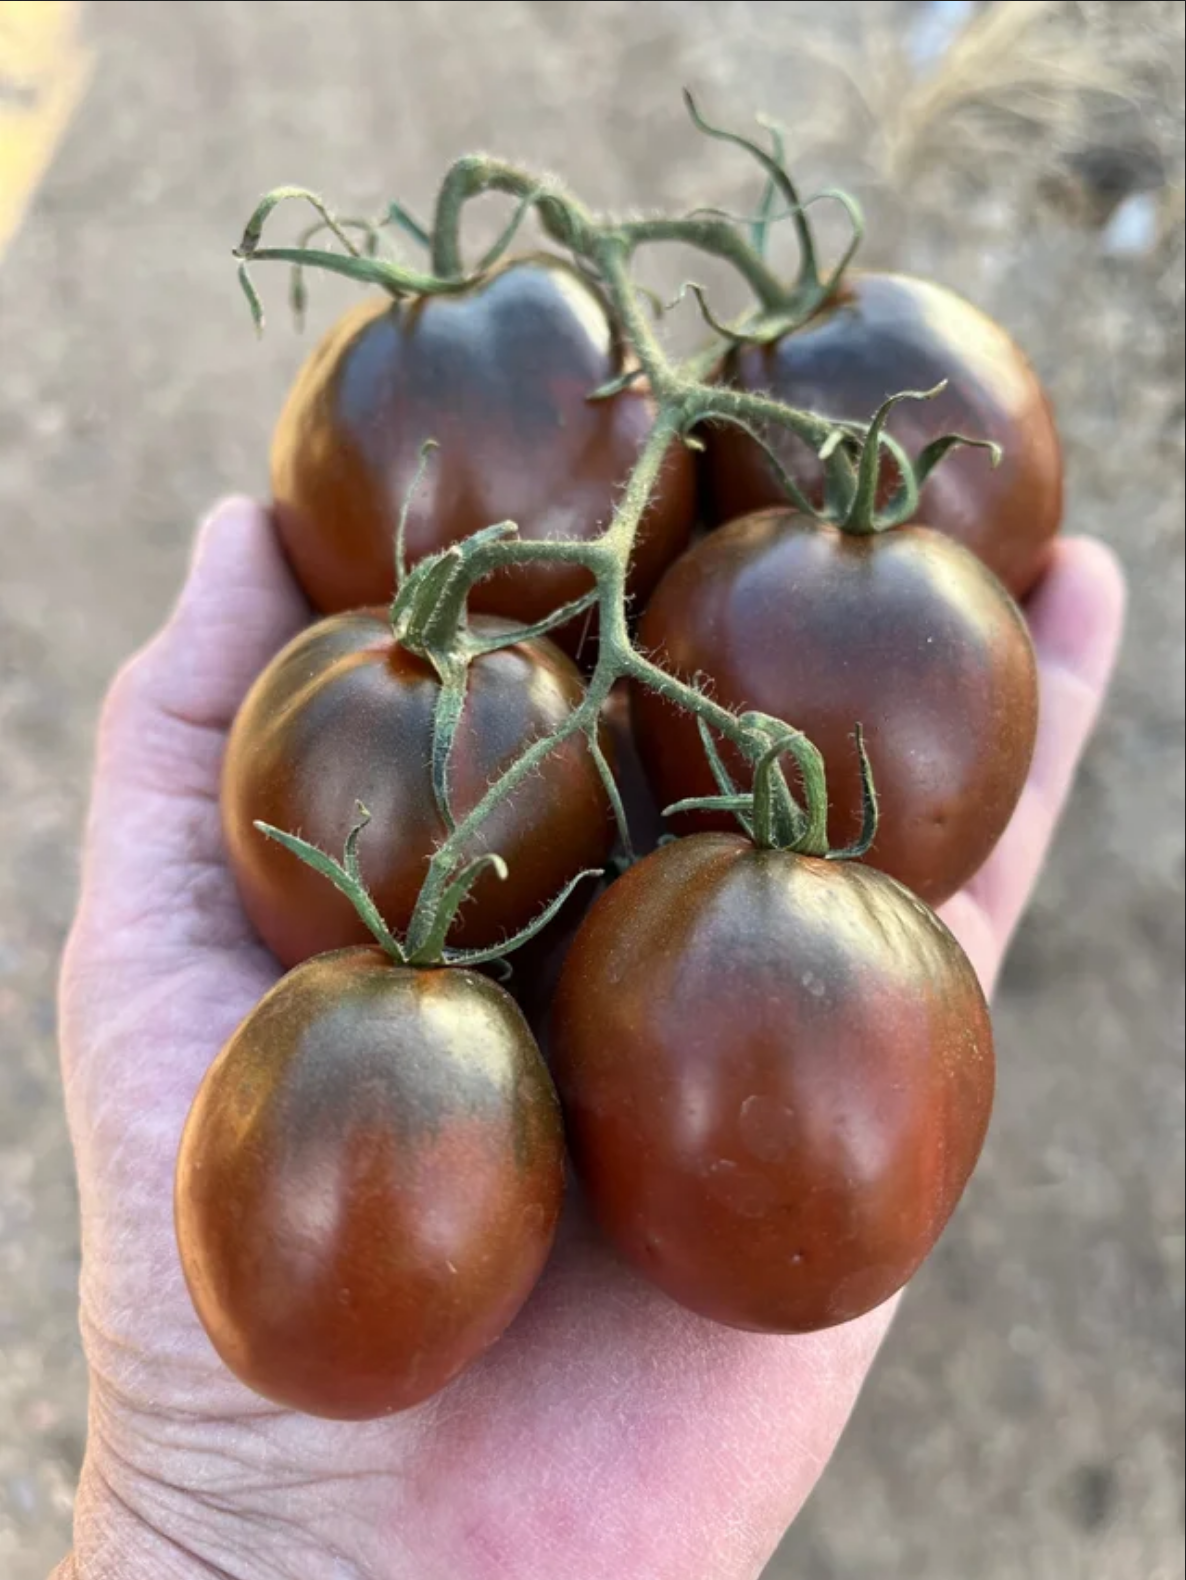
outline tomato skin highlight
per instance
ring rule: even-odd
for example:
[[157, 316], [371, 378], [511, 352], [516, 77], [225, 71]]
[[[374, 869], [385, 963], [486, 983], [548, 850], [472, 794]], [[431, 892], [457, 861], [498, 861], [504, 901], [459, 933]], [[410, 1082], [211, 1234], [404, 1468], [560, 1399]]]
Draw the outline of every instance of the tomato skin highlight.
[[[221, 803], [225, 843], [245, 910], [263, 940], [286, 967], [318, 954], [371, 940], [353, 907], [318, 874], [252, 826], [258, 819], [337, 854], [364, 803], [372, 817], [358, 844], [363, 879], [390, 928], [405, 931], [432, 853], [447, 833], [433, 794], [430, 769], [433, 712], [441, 687], [430, 665], [394, 642], [382, 611], [360, 611], [323, 620], [296, 637], [258, 678], [233, 724], [224, 765]], [[579, 733], [550, 753], [541, 767], [484, 823], [470, 853], [497, 852], [509, 865], [505, 881], [488, 872], [479, 878], [448, 939], [456, 947], [489, 947], [530, 921], [581, 870], [605, 865], [615, 837], [612, 811], [588, 744]], [[466, 700], [450, 758], [449, 780], [455, 818], [463, 817], [532, 740], [555, 729], [583, 698], [583, 682], [573, 663], [547, 640], [537, 639], [481, 656], [471, 666]], [[513, 629], [508, 623], [480, 617], [471, 622], [475, 635], [493, 636]]]
[[[853, 271], [837, 296], [805, 325], [767, 347], [745, 346], [729, 354], [717, 377], [744, 390], [766, 392], [787, 403], [832, 417], [867, 420], [888, 396], [904, 390], [927, 390], [948, 379], [948, 387], [929, 401], [902, 401], [889, 416], [888, 429], [912, 457], [929, 441], [949, 431], [997, 442], [1004, 454], [995, 470], [984, 453], [971, 448], [949, 454], [923, 487], [917, 519], [948, 534], [977, 554], [1018, 598], [1026, 596], [1041, 576], [1063, 513], [1063, 469], [1061, 447], [1049, 398], [1021, 350], [998, 324], [956, 294], [936, 284], [907, 276]], [[760, 449], [742, 431], [723, 425], [705, 430], [706, 466], [717, 522], [788, 502]], [[822, 468], [812, 449], [781, 429], [773, 439], [780, 459], [818, 504], [822, 502]], [[886, 496], [896, 481], [896, 470], [887, 469]]]
[[[711, 532], [673, 566], [653, 597], [640, 626], [640, 642], [664, 667], [687, 679], [702, 673], [718, 703], [766, 712], [802, 730], [824, 755], [830, 790], [830, 837], [835, 847], [855, 841], [861, 821], [860, 769], [852, 734], [861, 724], [882, 809], [877, 837], [866, 859], [935, 906], [959, 890], [990, 855], [1020, 797], [1032, 757], [1037, 725], [1037, 677], [1032, 645], [1021, 614], [1002, 587], [975, 557], [944, 535], [916, 526], [856, 537], [783, 509], [756, 513]], [[635, 741], [660, 806], [716, 791], [694, 720], [653, 692], [638, 686], [631, 695]], [[736, 828], [727, 813], [680, 815], [673, 824], [680, 831]], [[739, 781], [748, 782], [746, 766], [730, 748], [723, 755]]]
[[219, 1355], [241, 1381], [282, 1406], [333, 1419], [366, 1419], [409, 1408], [438, 1391], [504, 1333], [539, 1278], [552, 1242], [563, 1195], [563, 1136], [554, 1087], [523, 1018], [503, 989], [475, 972], [395, 968], [380, 951], [362, 949], [319, 957], [282, 979], [235, 1033], [203, 1081], [186, 1124], [178, 1162], [175, 1205], [181, 1261], [197, 1311]]
[[912, 1277], [950, 1217], [979, 1155], [991, 1111], [995, 1063], [988, 1010], [972, 967], [945, 926], [899, 884], [863, 866], [758, 850], [740, 835], [705, 834], [665, 845], [617, 880], [591, 910], [565, 963], [553, 1011], [550, 1054], [575, 1165], [602, 1230], [639, 1273], [691, 1310], [733, 1327], [777, 1333], [807, 1332], [849, 1320], [887, 1300]]
[[[498, 521], [514, 520], [523, 539], [592, 539], [603, 531], [655, 420], [654, 401], [638, 388], [592, 403], [587, 396], [623, 371], [622, 357], [600, 297], [561, 260], [527, 258], [511, 263], [468, 292], [395, 304], [384, 298], [364, 301], [329, 331], [298, 374], [274, 431], [271, 465], [276, 527], [298, 578], [314, 606], [324, 613], [389, 602], [394, 590], [393, 548], [400, 510], [416, 473], [421, 445], [430, 437], [440, 445], [413, 500], [406, 532], [411, 563]], [[696, 511], [696, 469], [690, 451], [673, 444], [636, 544], [629, 583], [632, 597], [644, 600], [664, 569], [688, 541]], [[543, 564], [508, 568], [474, 588], [471, 609], [532, 624], [588, 590], [593, 582], [579, 566]], [[594, 623], [582, 616], [557, 632], [559, 644], [575, 654]]]

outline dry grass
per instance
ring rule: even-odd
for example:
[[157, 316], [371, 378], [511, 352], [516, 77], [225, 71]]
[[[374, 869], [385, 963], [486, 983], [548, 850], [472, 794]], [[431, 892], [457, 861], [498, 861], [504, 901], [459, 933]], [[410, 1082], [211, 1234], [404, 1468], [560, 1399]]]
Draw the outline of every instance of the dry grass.
[[870, 27], [867, 46], [878, 58], [870, 78], [881, 90], [867, 103], [871, 122], [877, 129], [881, 168], [887, 182], [904, 189], [937, 157], [948, 167], [981, 168], [987, 160], [1035, 138], [1065, 146], [1082, 130], [1091, 98], [1102, 93], [1122, 94], [1124, 79], [1101, 55], [1098, 40], [1069, 25], [1068, 7], [1045, 0], [1013, 0], [988, 6], [956, 34], [933, 71], [920, 76], [900, 31], [883, 21]]
[[825, 70], [809, 114], [798, 116], [789, 147], [796, 159], [824, 169], [841, 163], [874, 205], [882, 238], [943, 211], [964, 210], [972, 198], [1009, 189], [1009, 199], [1030, 212], [1054, 206], [1073, 222], [1101, 226], [1129, 192], [1165, 187], [1163, 224], [1173, 226], [1172, 182], [1158, 151], [1159, 139], [1144, 120], [1151, 77], [1162, 78], [1164, 99], [1173, 101], [1174, 51], [1167, 48], [1166, 31], [1141, 14], [1161, 8], [1061, 2], [1057, 0], [996, 0], [946, 29], [931, 8], [867, 4], [858, 34], [842, 41], [822, 24], [802, 39], [803, 55]]

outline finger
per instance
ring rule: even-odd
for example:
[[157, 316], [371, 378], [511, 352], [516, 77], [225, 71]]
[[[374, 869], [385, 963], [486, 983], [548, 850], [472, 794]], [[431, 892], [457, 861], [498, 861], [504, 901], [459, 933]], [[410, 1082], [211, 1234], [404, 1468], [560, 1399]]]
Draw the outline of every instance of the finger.
[[1103, 544], [1086, 538], [1063, 540], [1027, 609], [1038, 662], [1040, 693], [1039, 727], [1031, 770], [1019, 805], [993, 856], [962, 894], [944, 908], [944, 915], [970, 953], [987, 986], [992, 983], [1009, 940], [1034, 887], [1071, 788], [1083, 752], [1093, 730], [1114, 668], [1123, 625], [1125, 590], [1123, 574], [1114, 556]]
[[172, 616], [156, 637], [124, 666], [111, 688], [102, 715], [84, 860], [81, 917], [103, 938], [140, 924], [168, 924], [155, 941], [167, 943], [178, 920], [202, 922], [207, 899], [216, 925], [223, 895], [217, 792], [226, 731], [245, 692], [264, 664], [307, 620], [308, 610], [283, 558], [265, 511], [247, 499], [230, 499], [218, 507], [199, 532], [188, 577]]

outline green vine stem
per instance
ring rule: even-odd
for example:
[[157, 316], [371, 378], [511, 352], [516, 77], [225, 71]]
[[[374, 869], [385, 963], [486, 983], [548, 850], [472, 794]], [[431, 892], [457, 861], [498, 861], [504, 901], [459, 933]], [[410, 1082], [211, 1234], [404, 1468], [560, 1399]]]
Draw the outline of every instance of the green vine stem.
[[598, 869], [588, 869], [575, 875], [555, 898], [526, 926], [493, 946], [483, 949], [456, 949], [446, 946], [446, 936], [477, 879], [488, 869], [505, 881], [508, 869], [504, 860], [496, 854], [485, 854], [453, 868], [436, 911], [418, 929], [414, 918], [404, 939], [399, 939], [380, 914], [362, 879], [358, 854], [359, 841], [371, 817], [363, 803], [357, 803], [357, 817], [348, 834], [341, 862], [305, 840], [259, 820], [253, 825], [260, 833], [277, 842], [326, 879], [348, 899], [378, 945], [396, 965], [425, 968], [441, 965], [474, 967], [499, 963], [546, 928], [583, 880], [602, 876]]
[[[859, 727], [855, 731], [863, 782], [864, 830], [852, 848], [828, 850], [825, 769], [817, 748], [789, 724], [758, 714], [737, 715], [714, 701], [701, 686], [677, 679], [633, 645], [627, 621], [626, 573], [636, 537], [671, 445], [698, 443], [693, 431], [708, 421], [732, 422], [757, 435], [778, 427], [788, 428], [824, 457], [833, 504], [840, 498], [849, 530], [880, 529], [916, 505], [920, 480], [955, 443], [975, 442], [949, 436], [927, 447], [915, 465], [884, 431], [892, 400], [866, 424], [837, 422], [762, 395], [703, 382], [704, 360], [680, 367], [667, 358], [631, 269], [635, 251], [652, 240], [679, 241], [732, 262], [759, 300], [754, 322], [801, 309], [835, 284], [820, 278], [798, 194], [782, 163], [779, 141], [770, 154], [749, 140], [708, 126], [689, 99], [689, 108], [702, 132], [740, 145], [759, 161], [772, 188], [755, 219], [738, 223], [716, 214], [645, 220], [595, 216], [559, 183], [484, 156], [465, 156], [446, 172], [435, 207], [428, 272], [367, 254], [320, 199], [301, 188], [279, 188], [259, 204], [236, 251], [254, 317], [263, 318], [246, 265], [265, 258], [325, 268], [386, 289], [395, 297], [469, 290], [509, 248], [527, 211], [535, 210], [545, 233], [597, 282], [655, 403], [655, 421], [605, 532], [593, 541], [523, 541], [512, 522], [497, 523], [408, 570], [403, 540], [407, 503], [394, 549], [398, 584], [391, 612], [393, 635], [433, 664], [442, 684], [433, 737], [431, 774], [447, 833], [432, 857], [403, 943], [393, 938], [361, 891], [356, 852], [361, 826], [353, 831], [341, 864], [274, 828], [264, 830], [328, 876], [352, 901], [381, 946], [404, 963], [480, 963], [477, 954], [447, 949], [447, 931], [478, 874], [498, 860], [466, 858], [482, 826], [559, 744], [582, 732], [590, 743], [625, 839], [625, 815], [608, 765], [596, 743], [604, 706], [616, 682], [626, 679], [649, 687], [696, 716], [719, 790], [711, 804], [729, 809], [759, 844], [840, 859], [863, 855], [876, 830], [876, 794]], [[466, 613], [469, 594], [487, 575], [523, 563], [567, 563], [587, 570], [593, 590], [532, 627], [511, 631], [504, 642], [524, 640], [595, 606], [599, 624], [598, 655], [583, 698], [552, 733], [531, 742], [462, 818], [453, 815], [447, 767], [472, 659], [504, 641], [471, 631]], [[341, 253], [259, 245], [269, 214], [287, 198], [306, 202], [345, 250]], [[460, 238], [465, 204], [489, 191], [506, 194], [516, 205], [509, 223], [472, 273], [464, 266]], [[766, 266], [761, 249], [779, 197], [797, 224], [804, 252], [799, 284], [788, 294]], [[714, 740], [729, 741], [753, 767], [753, 789], [742, 795], [730, 782]], [[883, 452], [894, 461], [903, 482], [889, 510], [878, 515], [872, 506]], [[480, 958], [504, 953], [545, 924], [568, 898], [572, 884], [521, 937]], [[805, 805], [791, 793], [781, 765], [791, 760]], [[789, 498], [810, 509], [801, 490], [787, 477]]]

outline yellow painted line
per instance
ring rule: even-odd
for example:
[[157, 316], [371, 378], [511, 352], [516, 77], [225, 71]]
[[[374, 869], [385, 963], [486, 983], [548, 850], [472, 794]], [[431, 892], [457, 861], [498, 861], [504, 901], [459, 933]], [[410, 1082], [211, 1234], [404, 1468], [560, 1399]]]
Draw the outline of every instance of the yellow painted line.
[[91, 67], [91, 55], [81, 38], [81, 6], [77, 0], [0, 0], [0, 260], [18, 227], [85, 90]]

